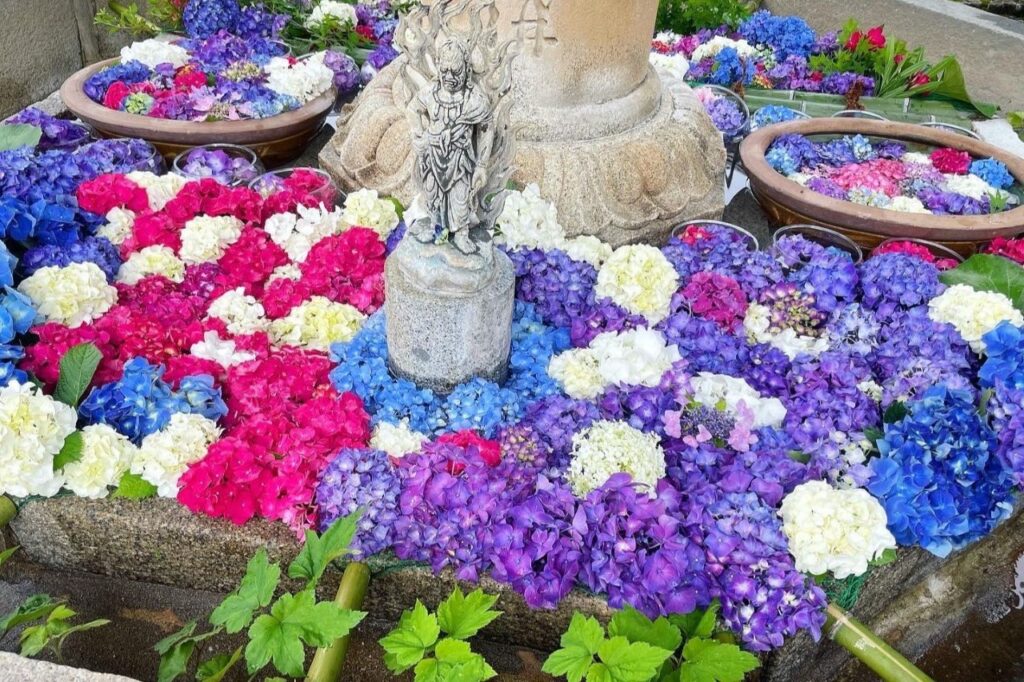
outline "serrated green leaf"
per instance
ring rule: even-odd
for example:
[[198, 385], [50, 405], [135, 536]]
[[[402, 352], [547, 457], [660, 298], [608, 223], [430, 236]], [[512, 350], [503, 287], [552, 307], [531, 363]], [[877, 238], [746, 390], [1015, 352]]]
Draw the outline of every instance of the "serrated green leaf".
[[1006, 258], [1000, 256], [985, 254], [975, 254], [957, 267], [940, 274], [940, 280], [947, 285], [965, 284], [977, 290], [1000, 293], [1008, 297], [1017, 309], [1024, 311], [1024, 268]]
[[146, 499], [156, 496], [157, 492], [157, 488], [139, 475], [130, 473], [125, 473], [122, 477], [117, 488], [110, 497], [116, 498], [135, 499]]
[[648, 682], [653, 679], [664, 662], [671, 656], [673, 652], [641, 642], [631, 643], [624, 637], [618, 636], [604, 641], [599, 648], [598, 656], [616, 682]]
[[26, 124], [6, 124], [0, 126], [0, 151], [5, 151], [25, 147], [35, 147], [41, 139], [43, 130], [37, 126]]
[[429, 612], [418, 599], [413, 609], [404, 611], [397, 627], [379, 641], [385, 652], [385, 663], [392, 672], [399, 674], [415, 666], [437, 642], [440, 632], [437, 617]]
[[18, 626], [39, 619], [46, 618], [60, 604], [53, 601], [49, 595], [43, 594], [36, 594], [25, 599], [15, 611], [0, 619], [0, 636]]
[[215, 625], [223, 625], [229, 634], [240, 632], [251, 624], [255, 611], [270, 604], [279, 581], [281, 569], [279, 565], [270, 563], [266, 550], [261, 548], [249, 561], [246, 572], [237, 590], [226, 598], [213, 612], [210, 617], [210, 622]]
[[158, 671], [158, 682], [171, 682], [184, 673], [195, 650], [196, 644], [214, 635], [217, 631], [195, 635], [196, 621], [190, 621], [178, 631], [157, 642], [153, 647], [160, 656], [160, 661]]
[[601, 663], [594, 663], [588, 670], [586, 676], [586, 682], [621, 682], [613, 677], [609, 668]]
[[308, 586], [316, 585], [329, 564], [347, 553], [358, 527], [358, 522], [362, 512], [358, 510], [352, 514], [340, 519], [321, 535], [307, 530], [304, 547], [288, 567], [288, 576], [296, 579], [305, 579]]
[[746, 674], [758, 667], [760, 661], [753, 655], [744, 651], [734, 644], [725, 644], [713, 639], [693, 638], [687, 642], [683, 649], [684, 662], [680, 670], [680, 682], [742, 682]]
[[693, 637], [708, 637], [713, 633], [720, 607], [720, 602], [716, 599], [710, 604], [706, 610], [696, 610], [688, 614], [675, 614], [668, 617], [670, 622], [679, 627], [686, 639]]
[[653, 622], [646, 616], [632, 607], [627, 605], [624, 609], [616, 613], [612, 618], [609, 624], [608, 631], [609, 637], [622, 636], [631, 642], [645, 642], [654, 646], [674, 652], [682, 645], [682, 635], [679, 628], [671, 623], [667, 618], [662, 617]]
[[17, 551], [21, 547], [15, 546], [0, 552], [0, 566], [3, 566]]
[[497, 601], [497, 596], [487, 595], [480, 588], [465, 596], [457, 586], [451, 595], [438, 606], [437, 613], [438, 622], [442, 630], [447, 633], [449, 637], [456, 639], [467, 639], [473, 637], [482, 629], [500, 616], [502, 612], [491, 609]]
[[19, 640], [21, 647], [19, 652], [21, 656], [30, 658], [36, 655], [44, 649], [49, 639], [49, 635], [45, 624], [26, 627], [21, 634]]
[[605, 630], [594, 617], [586, 617], [576, 611], [567, 630], [560, 639], [561, 648], [552, 653], [545, 661], [542, 671], [555, 676], [565, 675], [569, 682], [579, 682], [584, 679], [593, 664], [593, 660], [605, 638]]
[[560, 642], [563, 647], [570, 646], [579, 646], [592, 655], [597, 653], [601, 644], [605, 641], [605, 630], [595, 618], [584, 616], [579, 613], [574, 613], [569, 628], [562, 636]]
[[414, 670], [414, 682], [440, 682], [440, 664], [436, 659], [430, 658], [426, 658], [417, 663]]
[[446, 638], [438, 642], [435, 648], [435, 655], [438, 661], [442, 662], [457, 663], [463, 663], [472, 660], [477, 655], [473, 652], [469, 643], [464, 641], [450, 638]]
[[202, 663], [199, 667], [196, 674], [196, 679], [200, 682], [222, 682], [224, 677], [237, 663], [241, 659], [243, 651], [242, 647], [238, 647], [232, 654], [225, 654], [219, 655]]
[[77, 407], [79, 401], [91, 383], [96, 370], [102, 358], [102, 354], [93, 343], [85, 343], [74, 346], [67, 351], [61, 359], [59, 378], [53, 395], [55, 399], [73, 407]]
[[55, 457], [53, 461], [53, 467], [54, 471], [58, 471], [68, 464], [81, 460], [83, 449], [83, 436], [81, 431], [75, 431], [66, 438], [61, 450]]

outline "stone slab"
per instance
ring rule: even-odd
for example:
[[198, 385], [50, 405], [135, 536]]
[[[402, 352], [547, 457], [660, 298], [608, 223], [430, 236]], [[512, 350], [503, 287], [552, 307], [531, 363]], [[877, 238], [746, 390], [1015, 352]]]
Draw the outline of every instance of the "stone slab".
[[956, 55], [963, 68], [969, 90], [976, 99], [998, 104], [1008, 110], [1024, 110], [1024, 84], [1020, 66], [1024, 61], [1024, 23], [978, 10], [950, 0], [814, 0], [812, 4], [805, 0], [766, 0], [762, 5], [778, 14], [795, 14], [804, 16], [817, 31], [837, 30], [851, 17], [867, 27], [884, 24], [887, 35], [924, 47], [928, 58], [935, 61], [948, 54]]
[[26, 658], [10, 653], [0, 652], [0, 682], [53, 682], [57, 680], [64, 682], [132, 682], [132, 678], [95, 672]]
[[986, 121], [978, 121], [973, 124], [974, 130], [981, 136], [983, 140], [1018, 156], [1024, 158], [1024, 143], [1017, 131], [1014, 130], [1006, 119], [999, 118]]

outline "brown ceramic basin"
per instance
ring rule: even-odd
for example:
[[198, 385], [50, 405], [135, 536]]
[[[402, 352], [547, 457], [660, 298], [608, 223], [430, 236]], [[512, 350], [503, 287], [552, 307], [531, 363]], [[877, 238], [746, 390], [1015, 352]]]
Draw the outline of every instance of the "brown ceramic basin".
[[1020, 183], [1024, 184], [1024, 160], [989, 144], [952, 132], [909, 124], [850, 118], [822, 118], [793, 121], [766, 127], [748, 136], [740, 146], [740, 155], [756, 198], [776, 226], [811, 223], [831, 228], [844, 233], [860, 245], [869, 249], [890, 238], [919, 238], [941, 243], [963, 253], [974, 253], [978, 246], [999, 236], [1013, 236], [1024, 232], [1024, 207], [985, 216], [937, 216], [906, 213], [870, 207], [828, 197], [808, 189], [778, 173], [765, 161], [765, 153], [776, 138], [788, 134], [841, 136], [858, 134], [938, 147], [949, 147], [966, 151], [976, 158], [993, 157], [1003, 162]]
[[199, 122], [157, 119], [109, 109], [90, 99], [83, 91], [84, 82], [96, 72], [117, 63], [118, 59], [110, 59], [81, 69], [65, 81], [60, 90], [61, 96], [68, 109], [104, 137], [135, 137], [144, 139], [155, 145], [169, 162], [184, 149], [211, 143], [230, 143], [249, 147], [254, 150], [268, 167], [274, 167], [298, 157], [319, 131], [336, 102], [334, 89], [298, 109], [265, 119], [240, 121]]

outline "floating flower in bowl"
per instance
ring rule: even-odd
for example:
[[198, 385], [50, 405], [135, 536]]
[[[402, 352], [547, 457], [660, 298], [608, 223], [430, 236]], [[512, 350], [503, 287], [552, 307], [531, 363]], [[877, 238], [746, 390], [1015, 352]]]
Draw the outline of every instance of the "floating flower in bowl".
[[173, 171], [190, 179], [212, 178], [223, 184], [230, 186], [238, 186], [247, 185], [265, 173], [265, 168], [254, 151], [246, 147], [228, 144], [211, 144], [197, 147], [179, 154], [173, 162]]

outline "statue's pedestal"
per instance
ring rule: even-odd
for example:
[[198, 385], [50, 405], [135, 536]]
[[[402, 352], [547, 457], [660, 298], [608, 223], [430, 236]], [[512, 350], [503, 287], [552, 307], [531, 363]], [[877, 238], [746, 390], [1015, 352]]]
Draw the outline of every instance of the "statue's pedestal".
[[485, 266], [477, 269], [455, 268], [423, 252], [438, 247], [424, 246], [407, 237], [388, 259], [386, 266], [386, 311], [389, 366], [396, 375], [443, 394], [450, 393], [457, 385], [478, 377], [502, 383], [507, 376], [511, 345], [511, 330], [514, 307], [515, 274], [512, 263], [503, 252], [496, 250]]

